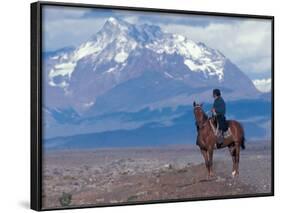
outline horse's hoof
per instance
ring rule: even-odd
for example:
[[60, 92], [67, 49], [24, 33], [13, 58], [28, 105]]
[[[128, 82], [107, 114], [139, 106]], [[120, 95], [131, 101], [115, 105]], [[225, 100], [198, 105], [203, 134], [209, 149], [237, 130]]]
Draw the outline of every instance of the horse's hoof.
[[235, 171], [233, 171], [232, 174], [232, 178], [238, 177], [239, 173]]
[[213, 180], [215, 177], [214, 173], [210, 174], [208, 174], [207, 179], [209, 181]]

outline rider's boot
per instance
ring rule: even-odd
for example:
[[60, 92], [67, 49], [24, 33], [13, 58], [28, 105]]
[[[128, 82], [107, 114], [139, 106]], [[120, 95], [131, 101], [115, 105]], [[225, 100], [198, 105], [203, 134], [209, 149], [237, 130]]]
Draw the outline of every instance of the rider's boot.
[[223, 131], [221, 130], [218, 131], [217, 140], [217, 148], [221, 148], [222, 145], [224, 141]]

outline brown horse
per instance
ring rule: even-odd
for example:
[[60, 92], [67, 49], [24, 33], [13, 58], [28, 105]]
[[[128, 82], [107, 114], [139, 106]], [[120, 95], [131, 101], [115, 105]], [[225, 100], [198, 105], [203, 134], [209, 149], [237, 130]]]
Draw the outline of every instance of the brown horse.
[[[200, 148], [202, 154], [204, 158], [206, 167], [208, 172], [208, 178], [214, 175], [213, 168], [213, 152], [216, 146], [217, 137], [211, 124], [213, 120], [209, 118], [205, 113], [202, 108], [202, 104], [197, 104], [194, 102], [193, 104], [196, 123], [198, 131], [197, 140], [197, 144]], [[244, 131], [242, 125], [238, 122], [234, 120], [229, 120], [228, 125], [230, 129], [232, 134], [228, 138], [224, 139], [224, 141], [221, 148], [228, 147], [233, 161], [232, 176], [234, 177], [239, 175], [239, 169], [240, 147], [245, 150], [245, 144]]]

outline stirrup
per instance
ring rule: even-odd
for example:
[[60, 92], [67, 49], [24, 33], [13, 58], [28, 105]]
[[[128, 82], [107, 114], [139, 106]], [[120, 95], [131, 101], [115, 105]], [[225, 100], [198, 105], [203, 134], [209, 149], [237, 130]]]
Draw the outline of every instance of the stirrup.
[[223, 143], [219, 143], [217, 141], [215, 147], [216, 145], [216, 149], [218, 149], [222, 148]]

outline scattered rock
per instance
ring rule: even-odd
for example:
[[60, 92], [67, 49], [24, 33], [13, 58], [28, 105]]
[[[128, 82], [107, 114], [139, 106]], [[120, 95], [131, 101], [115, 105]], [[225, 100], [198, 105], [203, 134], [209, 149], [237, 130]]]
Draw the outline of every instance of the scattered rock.
[[69, 206], [71, 202], [72, 198], [72, 195], [69, 193], [65, 193], [64, 191], [62, 195], [59, 199], [59, 203], [60, 201], [61, 206]]
[[223, 178], [219, 176], [217, 176], [216, 182], [225, 182], [226, 180], [226, 178]]
[[183, 173], [188, 172], [188, 167], [183, 167], [185, 168], [181, 168], [176, 171], [179, 173]]
[[104, 202], [104, 198], [98, 198], [97, 197], [96, 202]]
[[137, 195], [133, 195], [127, 198], [127, 200], [128, 202], [136, 200], [138, 197]]
[[147, 193], [147, 191], [142, 191], [137, 193], [136, 192], [136, 196], [140, 196], [148, 194]]
[[162, 167], [165, 169], [172, 169], [172, 165], [170, 164], [166, 164]]

